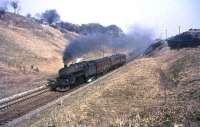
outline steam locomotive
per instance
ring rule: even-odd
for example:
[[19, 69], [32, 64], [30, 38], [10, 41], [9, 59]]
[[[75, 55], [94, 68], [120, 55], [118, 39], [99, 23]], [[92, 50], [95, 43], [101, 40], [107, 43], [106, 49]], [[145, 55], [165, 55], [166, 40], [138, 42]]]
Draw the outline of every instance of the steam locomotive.
[[85, 82], [90, 82], [95, 79], [101, 75], [102, 75], [123, 65], [126, 63], [126, 55], [122, 54], [116, 54], [111, 56], [89, 61], [84, 61], [79, 63], [73, 64], [67, 67], [67, 66], [59, 70], [58, 75], [53, 86], [52, 85], [53, 90], [64, 92], [75, 86]]

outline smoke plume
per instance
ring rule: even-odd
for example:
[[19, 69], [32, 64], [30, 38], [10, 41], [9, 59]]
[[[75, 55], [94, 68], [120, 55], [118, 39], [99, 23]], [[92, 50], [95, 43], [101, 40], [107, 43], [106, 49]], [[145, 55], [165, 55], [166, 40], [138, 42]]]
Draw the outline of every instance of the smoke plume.
[[153, 33], [151, 29], [146, 28], [139, 26], [135, 26], [130, 28], [128, 33], [127, 34], [123, 34], [119, 36], [113, 36], [106, 34], [100, 33], [96, 34], [92, 34], [83, 36], [81, 36], [71, 41], [70, 43], [66, 48], [64, 52], [63, 60], [66, 61], [66, 60], [75, 58], [80, 57], [84, 54], [86, 53], [104, 50], [119, 49], [121, 49], [118, 51], [127, 51], [129, 56], [130, 55], [135, 56], [141, 54], [151, 43], [153, 39]]

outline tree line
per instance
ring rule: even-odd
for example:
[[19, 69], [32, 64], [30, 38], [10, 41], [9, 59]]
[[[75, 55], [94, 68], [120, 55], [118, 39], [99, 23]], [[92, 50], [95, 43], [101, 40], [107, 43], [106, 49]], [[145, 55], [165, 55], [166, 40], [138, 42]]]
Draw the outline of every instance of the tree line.
[[[49, 9], [51, 10], [46, 10], [46, 11], [40, 14], [40, 13], [37, 14], [33, 17], [32, 17], [30, 13], [26, 15], [28, 18], [34, 18], [42, 22], [45, 22], [49, 24], [49, 25], [53, 25], [52, 24], [57, 22], [60, 21], [60, 16], [56, 10], [54, 9]], [[4, 0], [0, 1], [0, 17], [5, 14], [5, 13], [9, 11], [14, 13], [15, 14], [19, 14], [21, 9], [21, 4], [19, 0]]]

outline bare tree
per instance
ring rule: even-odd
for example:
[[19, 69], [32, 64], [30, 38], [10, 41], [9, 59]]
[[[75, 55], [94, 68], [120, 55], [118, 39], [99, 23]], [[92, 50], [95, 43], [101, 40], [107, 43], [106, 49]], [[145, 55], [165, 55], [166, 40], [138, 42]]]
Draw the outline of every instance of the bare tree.
[[8, 1], [6, 0], [2, 1], [0, 3], [0, 17], [1, 19], [3, 15], [4, 15], [8, 8]]
[[17, 14], [21, 8], [20, 9], [19, 1], [17, 0], [12, 0], [10, 3], [10, 4], [13, 9], [15, 14]]

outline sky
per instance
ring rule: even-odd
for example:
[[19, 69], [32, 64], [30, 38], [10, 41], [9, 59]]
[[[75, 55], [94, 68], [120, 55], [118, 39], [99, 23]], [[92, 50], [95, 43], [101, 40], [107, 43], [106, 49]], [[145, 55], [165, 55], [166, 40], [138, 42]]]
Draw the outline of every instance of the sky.
[[200, 28], [200, 0], [20, 0], [21, 8], [21, 13], [25, 15], [30, 12], [33, 16], [34, 14], [43, 12], [48, 9], [56, 9], [60, 15], [62, 20], [65, 21], [77, 24], [94, 23], [99, 23], [106, 26], [111, 24], [115, 24], [122, 28], [125, 32], [129, 31], [130, 26], [139, 25], [153, 29], [157, 36], [161, 38], [166, 38], [166, 30], [167, 32], [167, 36], [171, 36], [177, 34], [179, 30], [179, 25], [182, 32], [187, 30], [191, 28]]

